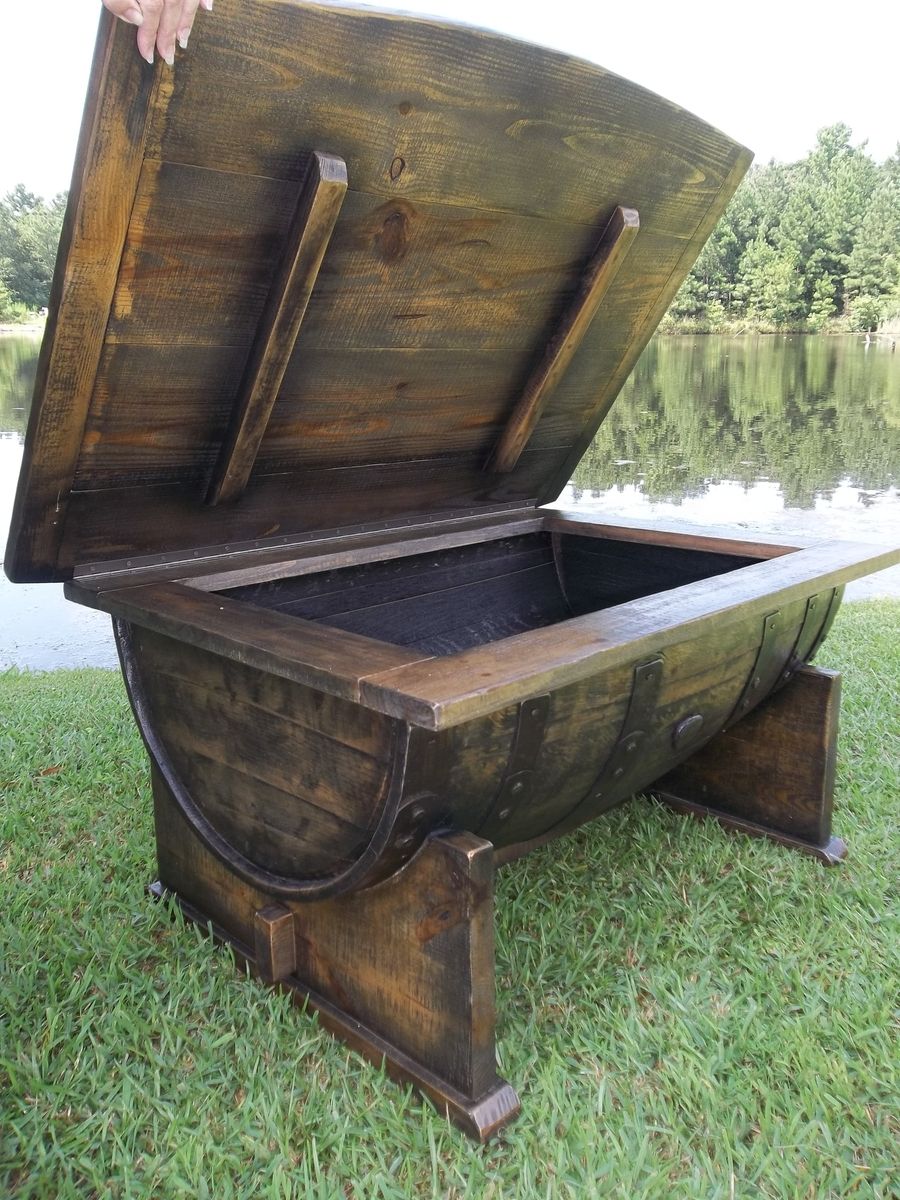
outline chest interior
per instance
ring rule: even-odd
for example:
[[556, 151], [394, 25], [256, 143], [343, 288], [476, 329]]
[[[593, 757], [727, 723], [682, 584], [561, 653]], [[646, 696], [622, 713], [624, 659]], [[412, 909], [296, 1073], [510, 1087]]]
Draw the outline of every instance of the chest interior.
[[762, 560], [757, 557], [540, 531], [480, 543], [228, 588], [222, 594], [246, 604], [436, 655], [452, 654], [739, 569]]

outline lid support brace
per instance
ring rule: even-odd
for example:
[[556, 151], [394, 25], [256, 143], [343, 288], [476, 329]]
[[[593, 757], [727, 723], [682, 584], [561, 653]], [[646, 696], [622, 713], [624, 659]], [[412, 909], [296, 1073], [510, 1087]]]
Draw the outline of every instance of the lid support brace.
[[635, 209], [619, 206], [615, 210], [585, 271], [574, 299], [566, 310], [539, 363], [532, 373], [518, 402], [485, 468], [493, 473], [508, 473], [514, 468], [530, 438], [543, 410], [568, 367], [631, 247], [639, 228], [639, 215]]
[[314, 152], [288, 235], [281, 268], [273, 284], [255, 338], [223, 447], [212, 477], [206, 500], [209, 505], [238, 498], [246, 487], [269, 420], [347, 190], [348, 182], [345, 161], [338, 156]]

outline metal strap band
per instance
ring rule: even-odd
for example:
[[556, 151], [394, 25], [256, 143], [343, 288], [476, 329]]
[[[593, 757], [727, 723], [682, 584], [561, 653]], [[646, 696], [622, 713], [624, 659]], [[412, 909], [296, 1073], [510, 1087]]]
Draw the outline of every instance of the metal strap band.
[[656, 713], [664, 669], [663, 658], [657, 657], [637, 666], [634, 671], [632, 690], [628, 707], [619, 736], [610, 754], [587, 794], [554, 828], [554, 832], [576, 827], [631, 793], [637, 785], [633, 782], [639, 776], [642, 759], [641, 749], [646, 741]]

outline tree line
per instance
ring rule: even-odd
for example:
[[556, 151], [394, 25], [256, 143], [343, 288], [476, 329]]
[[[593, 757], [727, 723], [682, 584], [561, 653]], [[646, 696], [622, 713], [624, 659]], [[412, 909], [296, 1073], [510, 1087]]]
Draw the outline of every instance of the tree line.
[[[791, 164], [773, 163], [751, 168], [672, 304], [661, 328], [705, 331], [850, 329], [873, 330], [883, 323], [900, 324], [900, 148], [882, 164], [876, 164], [863, 145], [854, 147], [849, 126], [839, 123], [819, 131], [815, 147], [805, 159]], [[22, 319], [46, 306], [66, 201], [65, 192], [48, 202], [19, 185], [0, 202], [0, 320]]]
[[876, 164], [863, 145], [853, 146], [851, 128], [840, 122], [819, 132], [815, 146], [807, 157], [791, 165], [774, 162], [751, 168], [672, 304], [663, 328], [705, 331], [867, 329], [900, 319], [900, 146], [883, 164]]
[[25, 319], [48, 304], [50, 287], [67, 197], [64, 192], [48, 202], [28, 190], [20, 183], [0, 203], [0, 320], [12, 321]]

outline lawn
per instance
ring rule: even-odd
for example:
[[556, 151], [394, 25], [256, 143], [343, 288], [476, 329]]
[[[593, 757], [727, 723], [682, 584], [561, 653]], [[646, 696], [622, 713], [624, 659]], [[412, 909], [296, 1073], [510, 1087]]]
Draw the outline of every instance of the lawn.
[[769, 843], [734, 836], [638, 799], [500, 874], [498, 885], [498, 1037], [502, 1073], [520, 1090], [524, 1113], [498, 1140], [479, 1148], [276, 995], [238, 974], [229, 955], [144, 894], [155, 872], [147, 768], [118, 675], [100, 671], [0, 675], [0, 1195], [14, 1197], [304, 1198], [471, 1197], [767, 1198], [896, 1197], [899, 1081], [897, 1030], [900, 731], [900, 603], [846, 605], [817, 662], [845, 673], [835, 829], [851, 843], [849, 860], [834, 871]]

